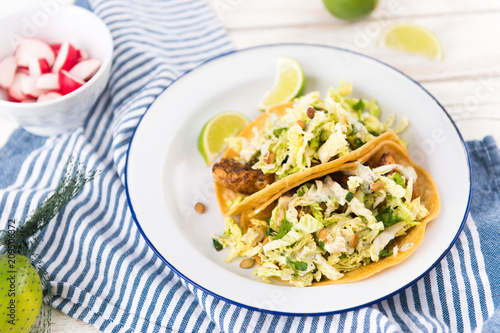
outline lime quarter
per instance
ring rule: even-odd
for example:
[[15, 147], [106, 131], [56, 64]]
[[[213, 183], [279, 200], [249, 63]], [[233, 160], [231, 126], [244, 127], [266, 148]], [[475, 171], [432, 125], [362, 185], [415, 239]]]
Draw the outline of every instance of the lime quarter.
[[298, 96], [303, 92], [305, 85], [305, 79], [303, 71], [299, 63], [295, 60], [289, 57], [279, 56], [278, 59], [277, 68], [275, 76], [275, 81], [273, 87], [268, 91], [264, 95], [258, 106], [259, 109], [264, 110], [274, 106], [291, 100]]
[[236, 135], [242, 131], [251, 121], [244, 115], [236, 111], [224, 111], [211, 118], [204, 126], [198, 138], [198, 149], [208, 165], [212, 164], [216, 157], [225, 149], [226, 145], [225, 139]]
[[444, 57], [441, 43], [435, 34], [427, 28], [418, 24], [410, 22], [399, 22], [388, 26], [382, 33], [378, 41], [379, 45], [384, 45], [390, 48], [407, 52], [413, 54], [425, 56], [434, 60], [443, 60]]

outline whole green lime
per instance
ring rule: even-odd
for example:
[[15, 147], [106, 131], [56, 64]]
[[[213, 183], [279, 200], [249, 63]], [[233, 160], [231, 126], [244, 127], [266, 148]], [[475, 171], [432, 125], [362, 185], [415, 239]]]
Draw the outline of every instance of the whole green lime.
[[378, 0], [323, 0], [323, 3], [330, 13], [338, 18], [345, 20], [358, 20], [363, 18], [369, 15], [376, 7], [378, 3]]
[[35, 268], [25, 256], [19, 255], [2, 255], [0, 258], [0, 332], [24, 333], [30, 331], [40, 311], [43, 295], [40, 278]]

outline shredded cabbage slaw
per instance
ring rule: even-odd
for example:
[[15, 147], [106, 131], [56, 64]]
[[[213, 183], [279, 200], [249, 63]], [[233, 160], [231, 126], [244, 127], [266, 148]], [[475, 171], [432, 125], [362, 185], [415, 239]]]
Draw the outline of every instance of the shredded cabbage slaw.
[[[297, 99], [292, 108], [288, 108], [285, 115], [280, 117], [275, 114], [271, 114], [266, 123], [264, 132], [260, 135], [257, 128], [253, 128], [254, 136], [250, 139], [235, 137], [226, 139], [230, 148], [239, 153], [239, 160], [246, 163], [252, 161], [254, 169], [260, 169], [264, 173], [272, 173], [277, 175], [279, 179], [342, 156], [358, 148], [384, 132], [391, 130], [398, 134], [405, 130], [409, 124], [408, 119], [403, 117], [398, 125], [394, 126], [396, 118], [392, 113], [384, 123], [380, 119], [380, 108], [375, 100], [369, 100], [348, 97], [352, 91], [352, 85], [343, 83], [338, 89], [329, 88], [323, 100], [319, 98], [319, 92], [312, 92]], [[266, 157], [269, 151], [275, 155], [272, 162], [266, 163]], [[311, 119], [308, 115], [307, 111], [312, 106], [316, 111]], [[305, 128], [300, 127], [299, 121], [305, 123]]]

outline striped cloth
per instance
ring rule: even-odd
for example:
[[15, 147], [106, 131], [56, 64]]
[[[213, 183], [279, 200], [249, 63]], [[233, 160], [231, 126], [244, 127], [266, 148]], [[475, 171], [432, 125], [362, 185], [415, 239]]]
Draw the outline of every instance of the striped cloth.
[[500, 318], [493, 311], [500, 301], [499, 256], [495, 256], [495, 245], [486, 237], [499, 233], [498, 221], [500, 210], [489, 217], [481, 207], [500, 207], [500, 155], [492, 139], [469, 143], [474, 165], [474, 174], [487, 188], [480, 189], [481, 197], [475, 197], [472, 213], [456, 244], [439, 265], [414, 285], [387, 300], [359, 310], [337, 315], [313, 317], [292, 317], [268, 315], [238, 307], [219, 300], [188, 284], [167, 268], [155, 255], [138, 232], [128, 208], [123, 185], [126, 152], [131, 135], [139, 119], [156, 97], [178, 76], [209, 58], [233, 50], [228, 37], [205, 2], [200, 0], [93, 0], [89, 7], [107, 23], [114, 37], [115, 56], [108, 88], [93, 108], [92, 113], [86, 125], [59, 137], [39, 138], [17, 129], [0, 153], [0, 227], [5, 228], [8, 219], [22, 220], [55, 189], [69, 155], [76, 155], [90, 168], [102, 170], [101, 174], [82, 191], [47, 227], [37, 251], [46, 264], [51, 280], [56, 308], [71, 316], [92, 324], [103, 332], [332, 332], [336, 331], [411, 332], [469, 332], [484, 327], [494, 330]]

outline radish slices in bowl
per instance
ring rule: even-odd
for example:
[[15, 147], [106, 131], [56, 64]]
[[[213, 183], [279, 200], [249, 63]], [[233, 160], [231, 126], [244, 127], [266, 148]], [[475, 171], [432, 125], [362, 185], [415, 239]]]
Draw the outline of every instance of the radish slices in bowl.
[[25, 103], [48, 101], [70, 93], [81, 87], [96, 74], [101, 66], [101, 61], [97, 59], [89, 59], [86, 52], [78, 49], [68, 42], [50, 45], [42, 40], [31, 38], [21, 39], [13, 55], [0, 60], [0, 87], [8, 91], [8, 100], [12, 102]]
[[[81, 7], [73, 5], [60, 5], [57, 10], [57, 15], [52, 15], [45, 25], [41, 25], [36, 22], [28, 22], [30, 18], [37, 17], [40, 13], [40, 7], [36, 6], [16, 12], [0, 19], [0, 122], [5, 119], [15, 122], [28, 132], [43, 136], [57, 135], [75, 129], [91, 119], [88, 115], [95, 110], [108, 83], [113, 57], [113, 39], [107, 26], [97, 15]], [[33, 29], [25, 28], [28, 23], [33, 25]]]

